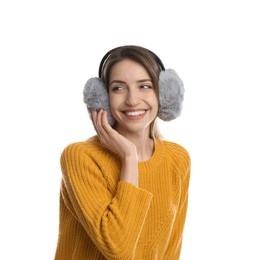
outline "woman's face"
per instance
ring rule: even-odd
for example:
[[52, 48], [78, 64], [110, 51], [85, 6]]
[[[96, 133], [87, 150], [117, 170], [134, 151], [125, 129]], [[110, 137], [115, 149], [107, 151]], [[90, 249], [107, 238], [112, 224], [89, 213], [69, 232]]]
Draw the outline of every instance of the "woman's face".
[[110, 105], [112, 114], [116, 121], [116, 130], [122, 134], [129, 134], [133, 133], [142, 134], [147, 134], [149, 137], [150, 124], [155, 118], [157, 116], [158, 108], [158, 101], [151, 78], [145, 68], [140, 64], [134, 61], [126, 59], [117, 63], [112, 67], [109, 84], [109, 93]]

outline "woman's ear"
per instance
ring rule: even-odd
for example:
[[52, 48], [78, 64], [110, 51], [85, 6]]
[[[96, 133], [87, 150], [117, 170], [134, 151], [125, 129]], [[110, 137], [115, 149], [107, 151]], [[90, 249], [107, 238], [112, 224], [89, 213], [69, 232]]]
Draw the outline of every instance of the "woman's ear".
[[115, 122], [115, 121], [111, 113], [109, 102], [109, 98], [106, 86], [100, 78], [94, 77], [95, 78], [90, 78], [86, 83], [83, 90], [83, 100], [86, 105], [91, 118], [92, 120], [92, 116], [91, 109], [101, 110], [99, 109], [103, 108], [107, 113], [108, 117], [108, 121], [111, 126], [114, 126]]
[[160, 106], [158, 116], [161, 119], [165, 121], [169, 121], [175, 119], [179, 116], [180, 116], [182, 109], [182, 105], [184, 98], [184, 90], [185, 92], [184, 86], [182, 81], [178, 75], [174, 70], [170, 69], [166, 69], [166, 70], [161, 71], [159, 77], [159, 98]]

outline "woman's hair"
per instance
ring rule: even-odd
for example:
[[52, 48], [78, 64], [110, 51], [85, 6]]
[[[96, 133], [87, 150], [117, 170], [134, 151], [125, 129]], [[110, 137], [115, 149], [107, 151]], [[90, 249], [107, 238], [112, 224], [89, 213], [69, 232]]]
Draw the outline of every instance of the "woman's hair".
[[[129, 59], [139, 63], [145, 68], [149, 75], [152, 81], [154, 88], [156, 94], [158, 99], [159, 104], [159, 95], [158, 86], [159, 76], [161, 69], [160, 65], [157, 60], [155, 54], [145, 48], [138, 46], [130, 45], [119, 47], [112, 51], [104, 65], [101, 77], [107, 88], [108, 91], [109, 85], [110, 76], [112, 69], [113, 65], [125, 59]], [[160, 139], [162, 136], [159, 131], [156, 124], [156, 117], [155, 120], [151, 123], [150, 128], [150, 137], [154, 139]]]

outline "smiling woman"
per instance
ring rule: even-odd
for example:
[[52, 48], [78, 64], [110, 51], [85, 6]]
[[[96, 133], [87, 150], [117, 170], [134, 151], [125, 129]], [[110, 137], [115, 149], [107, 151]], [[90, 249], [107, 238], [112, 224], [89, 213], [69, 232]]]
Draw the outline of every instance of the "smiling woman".
[[179, 259], [181, 249], [183, 229], [187, 211], [189, 179], [190, 175], [190, 158], [188, 152], [181, 146], [172, 142], [161, 140], [154, 123], [157, 117], [167, 120], [176, 118], [180, 113], [184, 90], [182, 82], [174, 70], [166, 70], [158, 56], [143, 47], [135, 46], [123, 46], [114, 49], [106, 54], [100, 64], [99, 73], [99, 78], [88, 79], [84, 89], [84, 99], [93, 122], [97, 135], [83, 142], [74, 143], [67, 146], [64, 150], [61, 157], [61, 164], [63, 176], [61, 188], [59, 236], [55, 259], [170, 259]]
[[129, 135], [134, 135], [149, 136], [149, 127], [156, 117], [158, 112], [158, 102], [156, 93], [154, 90], [152, 81], [148, 74], [147, 70], [139, 63], [129, 59], [126, 59], [113, 65], [110, 77], [110, 82], [108, 85], [111, 112], [116, 121], [115, 129], [124, 136], [130, 139]]

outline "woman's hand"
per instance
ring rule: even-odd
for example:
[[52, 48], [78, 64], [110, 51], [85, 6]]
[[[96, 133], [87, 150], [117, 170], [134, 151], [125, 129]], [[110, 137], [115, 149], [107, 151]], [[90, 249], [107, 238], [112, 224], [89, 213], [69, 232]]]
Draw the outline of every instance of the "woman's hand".
[[101, 144], [116, 154], [121, 158], [122, 165], [121, 174], [120, 180], [128, 182], [138, 187], [138, 159], [136, 146], [133, 143], [113, 129], [108, 122], [107, 116], [107, 112], [101, 109], [98, 113], [95, 109], [92, 112], [92, 117], [94, 126], [99, 138]]
[[116, 154], [123, 160], [126, 158], [132, 157], [134, 156], [137, 160], [137, 152], [136, 147], [133, 143], [113, 129], [108, 122], [107, 116], [107, 112], [102, 109], [98, 112], [95, 110], [92, 111], [92, 116], [94, 127], [98, 135], [101, 144]]

